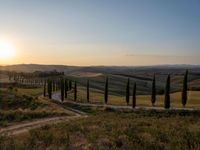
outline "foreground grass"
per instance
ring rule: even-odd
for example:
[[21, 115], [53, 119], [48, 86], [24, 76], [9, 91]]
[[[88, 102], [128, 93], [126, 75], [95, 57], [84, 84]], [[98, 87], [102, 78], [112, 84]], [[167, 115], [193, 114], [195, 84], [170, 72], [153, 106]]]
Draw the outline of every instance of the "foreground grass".
[[163, 149], [179, 149], [183, 150], [194, 149], [200, 149], [200, 125], [199, 112], [175, 112], [167, 111], [163, 112], [151, 111], [136, 111], [132, 113], [125, 113], [101, 111], [97, 111], [91, 116], [87, 118], [78, 120], [68, 123], [62, 123], [55, 125], [46, 126], [39, 129], [35, 129], [26, 135], [14, 137], [1, 137], [0, 149], [37, 149], [41, 150], [46, 149], [103, 149], [101, 150], [110, 149]]
[[17, 122], [25, 121], [29, 121], [33, 119], [36, 119], [50, 117], [58, 116], [69, 115], [64, 109], [57, 105], [42, 97], [32, 96], [30, 95], [34, 95], [40, 91], [39, 89], [24, 89], [25, 91], [29, 90], [30, 94], [25, 95], [23, 92], [19, 91], [15, 92], [11, 92], [7, 90], [0, 91], [0, 127], [5, 126], [16, 123]]

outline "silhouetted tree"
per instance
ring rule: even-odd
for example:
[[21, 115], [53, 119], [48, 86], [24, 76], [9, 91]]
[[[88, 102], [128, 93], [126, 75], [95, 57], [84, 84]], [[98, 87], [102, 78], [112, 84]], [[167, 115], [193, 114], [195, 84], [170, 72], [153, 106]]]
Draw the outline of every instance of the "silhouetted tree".
[[48, 80], [48, 91], [49, 99], [53, 98], [52, 97], [52, 81], [50, 80]]
[[90, 98], [89, 91], [89, 80], [87, 80], [87, 100], [89, 103], [89, 96]]
[[65, 92], [64, 93], [65, 89], [64, 84], [65, 86], [64, 81], [64, 79], [62, 77], [61, 79], [60, 82], [61, 80], [60, 86], [61, 84], [61, 99], [62, 103], [64, 100], [64, 96]]
[[65, 98], [67, 98], [68, 86], [68, 81], [69, 80], [65, 79]]
[[56, 84], [54, 80], [53, 83], [53, 91], [54, 93], [56, 89], [55, 86]]
[[72, 90], [72, 82], [73, 81], [69, 80], [69, 90]]
[[182, 96], [182, 104], [184, 108], [187, 102], [187, 96], [188, 82], [188, 70], [186, 70], [184, 77], [183, 83]]
[[134, 109], [136, 106], [136, 83], [134, 83], [133, 90], [133, 97], [132, 101], [133, 99], [132, 106]]
[[155, 74], [154, 74], [152, 82], [152, 94], [151, 98], [152, 106], [154, 106], [156, 101], [156, 87]]
[[55, 82], [55, 91], [59, 90], [58, 89], [58, 84], [56, 80]]
[[77, 82], [75, 80], [74, 87], [74, 99], [76, 102], [77, 98]]
[[170, 75], [168, 75], [166, 82], [165, 95], [164, 107], [167, 109], [170, 108]]
[[46, 79], [44, 82], [44, 87], [43, 94], [44, 98], [46, 95]]
[[106, 105], [108, 101], [108, 77], [106, 77], [105, 84], [105, 86], [104, 99]]
[[127, 105], [129, 105], [129, 101], [130, 91], [130, 81], [128, 77], [126, 88], [126, 101]]

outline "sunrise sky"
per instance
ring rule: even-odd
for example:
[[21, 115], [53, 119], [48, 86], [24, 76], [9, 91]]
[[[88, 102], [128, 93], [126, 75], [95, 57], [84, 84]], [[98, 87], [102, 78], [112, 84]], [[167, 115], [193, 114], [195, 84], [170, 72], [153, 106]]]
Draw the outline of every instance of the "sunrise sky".
[[29, 63], [44, 64], [85, 65], [126, 65], [130, 66], [143, 65], [178, 64], [200, 64], [200, 0], [0, 0], [0, 65], [11, 64]]

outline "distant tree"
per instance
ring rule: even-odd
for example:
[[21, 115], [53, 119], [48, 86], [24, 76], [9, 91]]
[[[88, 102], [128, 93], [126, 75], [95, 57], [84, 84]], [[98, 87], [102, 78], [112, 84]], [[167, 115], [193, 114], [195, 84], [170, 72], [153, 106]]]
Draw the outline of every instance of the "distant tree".
[[44, 88], [43, 95], [45, 98], [46, 94], [46, 79], [44, 82]]
[[57, 91], [56, 90], [55, 86], [56, 84], [54, 79], [53, 84], [53, 92]]
[[74, 87], [74, 99], [76, 102], [77, 98], [77, 82], [75, 80]]
[[68, 86], [68, 81], [69, 80], [65, 79], [65, 98], [67, 98]]
[[87, 102], [89, 102], [89, 98], [90, 96], [89, 91], [90, 93], [89, 88], [89, 80], [87, 80]]
[[64, 87], [65, 83], [64, 85], [64, 79], [62, 77], [60, 81], [61, 83], [60, 82], [61, 88], [61, 100], [63, 103], [64, 99], [65, 95], [64, 97], [65, 91], [65, 85]]
[[52, 99], [52, 80], [48, 80], [48, 91], [49, 99]]
[[105, 86], [104, 99], [106, 105], [108, 101], [108, 77], [106, 77], [105, 84]]
[[155, 74], [154, 74], [152, 82], [152, 94], [151, 98], [152, 106], [154, 106], [156, 101], [156, 87]]
[[128, 77], [126, 88], [126, 101], [127, 105], [129, 105], [129, 101], [130, 93], [130, 81]]
[[136, 83], [134, 83], [133, 90], [133, 97], [132, 101], [133, 99], [132, 106], [134, 109], [136, 106]]
[[170, 108], [170, 75], [168, 75], [166, 83], [165, 93], [165, 97], [164, 106], [166, 109]]
[[69, 80], [69, 90], [72, 90], [72, 82], [73, 81]]
[[55, 91], [59, 90], [58, 89], [58, 84], [56, 80], [55, 82]]
[[188, 70], [186, 70], [184, 77], [183, 83], [182, 96], [182, 104], [184, 108], [187, 102], [187, 96], [188, 82]]

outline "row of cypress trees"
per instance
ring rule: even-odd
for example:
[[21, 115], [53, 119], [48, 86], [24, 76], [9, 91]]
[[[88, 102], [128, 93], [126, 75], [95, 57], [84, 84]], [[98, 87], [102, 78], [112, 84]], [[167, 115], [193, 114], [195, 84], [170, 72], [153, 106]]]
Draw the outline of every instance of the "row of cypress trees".
[[[67, 80], [67, 79], [62, 78], [60, 79], [61, 91], [61, 101], [63, 102], [66, 97], [67, 99], [68, 93], [68, 91], [72, 90], [72, 81], [71, 80]], [[74, 85], [74, 99], [76, 102], [77, 96], [77, 84], [75, 80]]]
[[[71, 80], [67, 81], [69, 80], [62, 78], [61, 77], [60, 82], [55, 81], [50, 79], [44, 81], [44, 85], [43, 94], [44, 97], [48, 94], [49, 99], [52, 99], [52, 92], [58, 91], [60, 88], [61, 94], [61, 101], [64, 101], [65, 98], [67, 98], [67, 91], [72, 90], [72, 82]], [[77, 90], [74, 91], [77, 93]], [[47, 90], [47, 94], [46, 92]]]
[[[169, 104], [171, 103], [170, 98], [170, 78], [171, 80], [170, 73], [167, 77], [165, 89], [165, 95], [164, 104], [164, 108], [169, 109], [171, 105]], [[184, 75], [183, 83], [182, 94], [182, 104], [184, 108], [187, 102], [187, 98], [188, 80], [188, 71], [187, 69]], [[156, 98], [156, 77], [154, 73], [152, 81], [152, 91], [151, 98], [152, 106], [155, 106]], [[126, 101], [127, 105], [129, 105], [130, 97], [130, 80], [128, 77], [126, 88]], [[133, 86], [132, 101], [132, 107], [135, 108], [136, 104], [136, 84], [135, 82]], [[108, 78], [107, 76], [105, 83], [105, 100], [104, 98], [106, 105], [108, 101]]]
[[[61, 94], [61, 100], [64, 101], [64, 98], [67, 98], [67, 91], [72, 90], [72, 82], [73, 81], [62, 78], [61, 78], [60, 82]], [[168, 109], [169, 107], [170, 109], [170, 80], [171, 78], [169, 74], [167, 77], [165, 89], [164, 108]], [[184, 108], [187, 102], [187, 101], [188, 77], [188, 70], [187, 70], [184, 75], [183, 85], [182, 92], [182, 104]], [[156, 77], [154, 73], [152, 81], [152, 87], [151, 100], [152, 106], [155, 106], [156, 100]], [[50, 99], [51, 99], [52, 93], [52, 83], [55, 83], [51, 81], [53, 80], [47, 80], [47, 83], [45, 80], [44, 87], [44, 96], [46, 96], [46, 82], [48, 86], [48, 94]], [[128, 106], [130, 102], [130, 79], [128, 78], [126, 86], [126, 102]], [[106, 77], [105, 82], [104, 101], [106, 105], [108, 102], [108, 77]], [[132, 97], [132, 107], [135, 108], [136, 104], [136, 88], [137, 86], [135, 82], [133, 86]], [[88, 79], [87, 82], [87, 86], [86, 84], [87, 90], [87, 102], [91, 101], [90, 100], [90, 83]], [[74, 101], [78, 100], [77, 99], [77, 83], [78, 82], [74, 81]]]
[[[188, 96], [187, 97], [188, 93], [187, 95], [188, 85], [188, 71], [187, 69], [184, 75], [183, 83], [182, 92], [182, 96], [181, 101], [184, 108], [187, 102]], [[166, 91], [165, 96], [166, 94], [165, 99], [165, 108], [170, 108], [170, 76], [169, 74], [166, 82]]]

